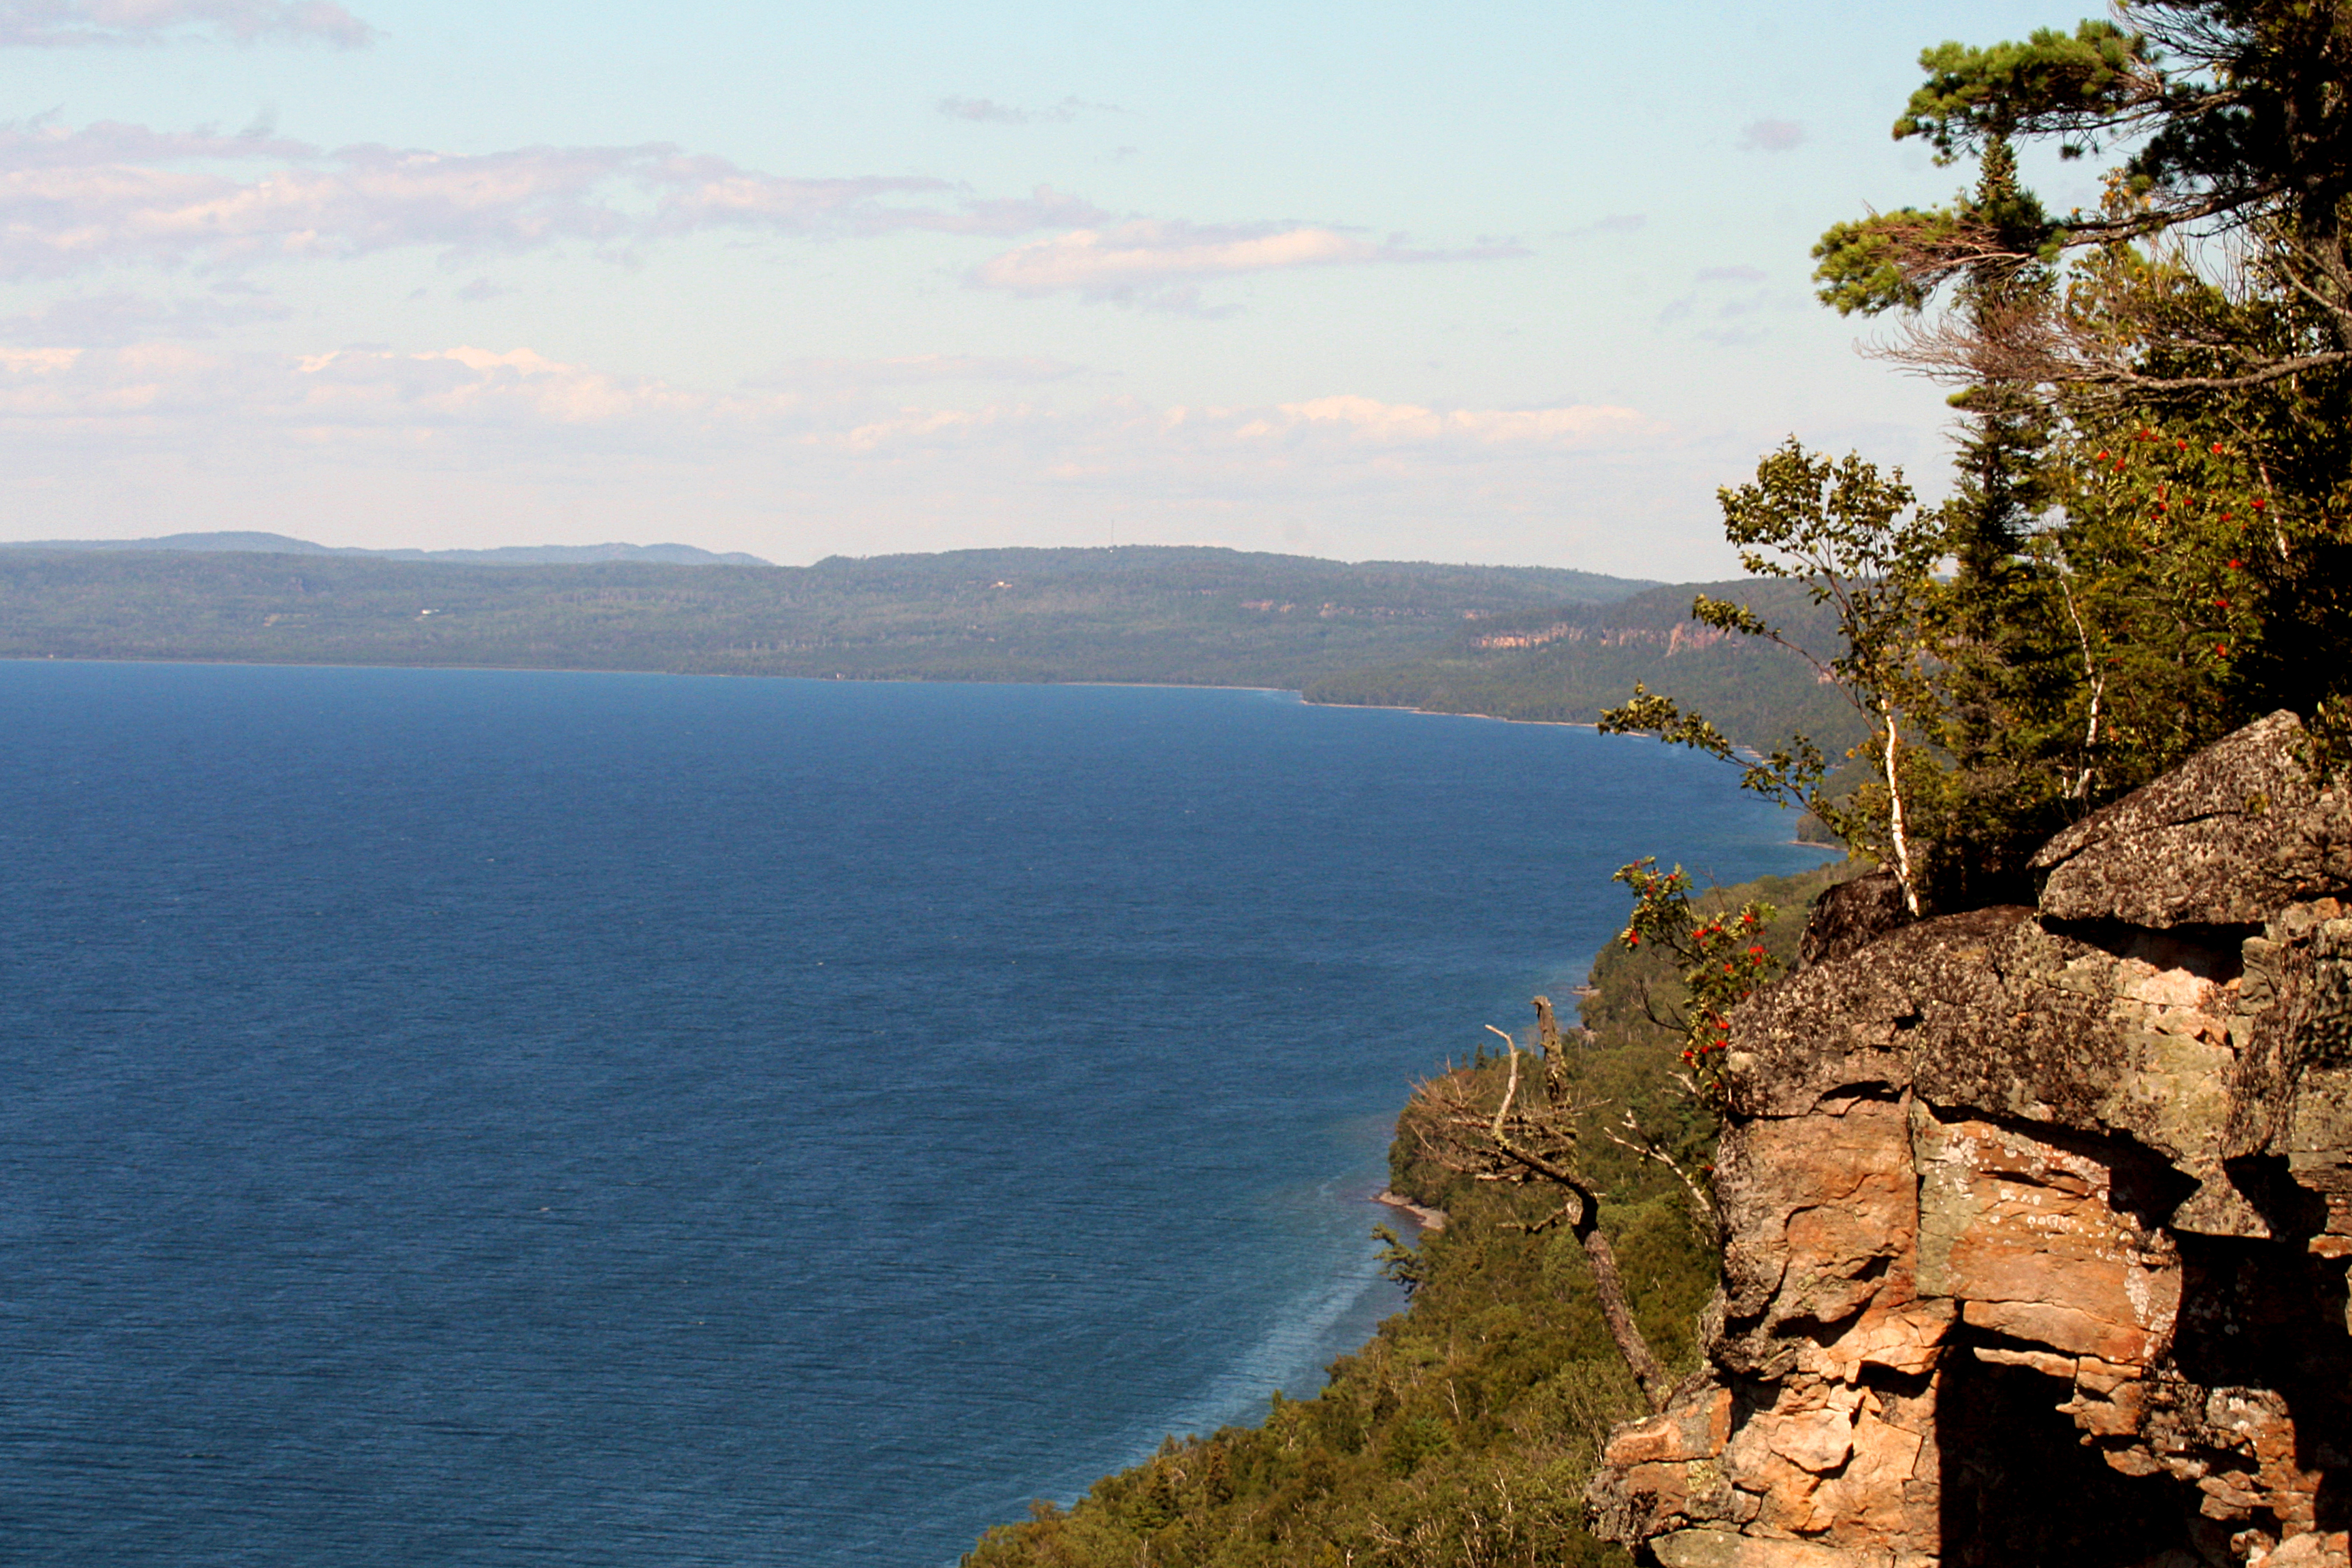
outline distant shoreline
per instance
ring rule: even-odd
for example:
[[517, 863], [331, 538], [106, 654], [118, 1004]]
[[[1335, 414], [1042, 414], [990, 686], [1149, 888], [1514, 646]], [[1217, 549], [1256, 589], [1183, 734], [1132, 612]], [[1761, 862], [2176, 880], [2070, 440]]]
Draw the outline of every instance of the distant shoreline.
[[1297, 697], [1301, 705], [1468, 719], [1504, 723], [1598, 729], [1595, 721], [1517, 718], [1507, 715], [1432, 709], [1409, 705], [1322, 701], [1310, 699], [1300, 689], [1211, 683], [1084, 680], [962, 680], [899, 676], [846, 675], [831, 676], [545, 665], [520, 666], [435, 663], [278, 661], [190, 658], [152, 658], [66, 655], [0, 654], [0, 662], [167, 665], [266, 668], [446, 670], [465, 672], [653, 675], [688, 679], [802, 680], [821, 683], [839, 681], [936, 686], [959, 685], [987, 687], [1027, 686], [1144, 689], [1239, 691]]
[[1239, 691], [1297, 697], [1302, 705], [1480, 720], [1496, 722], [1598, 729], [1591, 721], [1512, 718], [1505, 715], [1426, 709], [1409, 705], [1317, 701], [1297, 688], [1206, 683], [1086, 680], [956, 680], [916, 677], [838, 674], [834, 676], [545, 665], [520, 666], [437, 663], [277, 661], [190, 658], [151, 658], [69, 655], [0, 654], [0, 662], [167, 665], [260, 668], [444, 670], [467, 672], [651, 675], [688, 679], [799, 680], [821, 683], [842, 681], [934, 686], [961, 685], [985, 687], [1026, 686], [1144, 689]]
[[1403, 704], [1342, 702], [1313, 700], [1297, 689], [1167, 682], [1069, 681], [1064, 682], [966, 682], [962, 684], [1013, 684], [1082, 686], [1153, 689], [1237, 690], [1291, 695], [1299, 698], [1302, 705], [1377, 711], [1402, 712], [1433, 717], [1454, 717], [1507, 723], [1598, 729], [1597, 721], [1529, 719], [1479, 712], [1431, 709]]
[[1505, 723], [1580, 728], [1599, 730], [1598, 721], [1530, 719], [1487, 713], [1431, 709], [1398, 704], [1378, 704], [1346, 702], [1316, 701], [1301, 697], [1306, 705], [1403, 712], [1436, 717], [1454, 717]]

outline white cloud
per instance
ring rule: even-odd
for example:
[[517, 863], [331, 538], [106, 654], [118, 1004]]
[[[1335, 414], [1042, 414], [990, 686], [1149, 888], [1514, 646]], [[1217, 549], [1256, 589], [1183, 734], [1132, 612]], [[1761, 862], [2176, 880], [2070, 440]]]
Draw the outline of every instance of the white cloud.
[[1466, 441], [1481, 444], [1533, 443], [1567, 447], [1622, 443], [1658, 433], [1660, 426], [1633, 409], [1603, 405], [1580, 405], [1518, 410], [1433, 409], [1417, 405], [1389, 404], [1360, 396], [1340, 395], [1279, 406], [1283, 424], [1262, 420], [1244, 428], [1244, 436], [1263, 436], [1302, 425], [1343, 427], [1363, 439], [1387, 444]]
[[218, 352], [163, 342], [109, 348], [0, 350], [0, 431], [8, 441], [95, 442], [111, 450], [266, 448], [364, 458], [371, 450], [451, 439], [474, 447], [548, 446], [585, 426], [648, 437], [663, 421], [706, 412], [715, 400], [672, 388], [656, 379], [621, 377], [551, 361], [525, 348], [500, 353], [467, 346], [415, 353], [354, 348], [306, 356]]
[[[310, 442], [337, 431], [356, 439], [390, 427], [434, 427], [490, 439], [554, 437], [577, 426], [665, 426], [691, 420], [708, 435], [766, 443], [780, 436], [841, 450], [911, 452], [994, 427], [1057, 447], [1117, 439], [1223, 453], [1232, 463], [1259, 463], [1277, 446], [1328, 445], [1467, 451], [1508, 447], [1580, 451], [1637, 446], [1658, 438], [1664, 427], [1633, 409], [1600, 405], [1513, 409], [1435, 408], [1343, 395], [1267, 407], [1157, 407], [1119, 396], [1073, 408], [1015, 401], [940, 406], [897, 406], [876, 399], [877, 389], [930, 382], [1059, 381], [1076, 369], [1058, 362], [931, 355], [873, 362], [809, 361], [738, 393], [698, 390], [564, 363], [523, 347], [500, 351], [468, 345], [417, 353], [355, 347], [307, 355], [232, 353], [163, 342], [108, 347], [18, 346], [4, 351], [13, 418], [84, 422], [129, 406], [177, 409], [191, 422], [184, 437], [203, 440], [206, 423], [254, 431], [299, 427]], [[810, 398], [809, 391], [862, 390], [864, 398]]]
[[945, 117], [980, 123], [1022, 125], [1038, 122], [1068, 123], [1083, 112], [1125, 113], [1118, 105], [1092, 102], [1070, 96], [1044, 110], [1029, 110], [987, 99], [953, 96], [939, 100], [936, 110]]
[[951, 382], [1001, 383], [1040, 383], [1060, 381], [1079, 374], [1084, 367], [1049, 357], [925, 354], [877, 360], [807, 359], [790, 362], [753, 384], [763, 387], [792, 388], [855, 389]]
[[237, 161], [252, 159], [307, 159], [319, 155], [317, 147], [264, 133], [225, 135], [209, 129], [185, 132], [165, 132], [119, 121], [95, 121], [77, 129], [65, 128], [45, 116], [28, 121], [0, 123], [0, 170], [7, 173], [50, 168], [85, 168], [110, 164], [142, 164], [197, 161]]
[[71, 347], [29, 348], [0, 347], [0, 369], [5, 369], [11, 377], [48, 375], [71, 369], [81, 357], [83, 350]]
[[275, 137], [166, 132], [111, 122], [68, 129], [39, 121], [0, 126], [0, 278], [60, 278], [120, 264], [229, 267], [273, 258], [346, 258], [404, 247], [441, 247], [448, 258], [529, 250], [569, 240], [610, 247], [709, 228], [751, 228], [792, 235], [872, 235], [908, 230], [1009, 236], [1098, 220], [1105, 215], [1084, 200], [1043, 185], [1019, 198], [977, 198], [939, 179], [906, 176], [794, 177], [767, 174], [667, 146], [532, 148], [466, 155], [364, 145], [328, 152]]
[[1087, 299], [1181, 310], [1198, 309], [1194, 284], [1202, 279], [1304, 267], [1490, 258], [1523, 255], [1521, 247], [1507, 244], [1454, 251], [1415, 250], [1393, 242], [1380, 244], [1330, 228], [1307, 226], [1204, 226], [1174, 221], [1136, 220], [1108, 227], [1088, 227], [1032, 242], [985, 261], [969, 275], [972, 285], [1032, 296], [1067, 291]]
[[910, 229], [1003, 236], [1100, 218], [1101, 210], [1081, 198], [1040, 184], [1025, 198], [965, 199], [943, 205], [914, 205], [883, 200], [887, 197], [949, 197], [955, 189], [945, 181], [916, 177], [811, 179], [761, 174], [713, 158], [670, 156], [640, 174], [645, 185], [661, 191], [661, 208], [654, 228], [666, 233], [723, 226], [766, 227], [793, 233], [838, 232], [868, 235]]
[[38, 121], [0, 126], [0, 280], [64, 279], [125, 265], [230, 271], [273, 260], [349, 258], [407, 247], [437, 248], [446, 266], [576, 242], [612, 257], [660, 238], [721, 229], [835, 238], [912, 232], [1007, 237], [1060, 230], [984, 260], [966, 276], [971, 286], [1034, 296], [1059, 293], [1172, 310], [1223, 314], [1200, 302], [1199, 285], [1223, 278], [1301, 268], [1474, 260], [1527, 255], [1510, 241], [1438, 250], [1309, 224], [1208, 225], [1171, 219], [1114, 219], [1089, 201], [1045, 184], [1013, 197], [978, 196], [943, 180], [916, 175], [807, 177], [771, 174], [659, 143], [625, 147], [532, 147], [467, 155], [364, 144], [327, 151], [275, 136], [265, 120], [244, 134], [172, 132], [108, 121], [71, 129]]
[[[1120, 540], [1288, 548], [1307, 530], [1320, 548], [1360, 556], [1574, 561], [1634, 571], [1629, 526], [1693, 491], [1660, 479], [1691, 460], [1686, 439], [1635, 410], [1606, 406], [1472, 408], [1395, 403], [1348, 393], [1278, 405], [1186, 407], [1123, 397], [1045, 401], [1061, 366], [936, 355], [850, 366], [819, 362], [767, 386], [715, 391], [560, 362], [526, 348], [464, 345], [419, 353], [354, 347], [305, 356], [231, 352], [195, 343], [0, 349], [0, 451], [21, 499], [22, 537], [104, 533], [131, 506], [147, 531], [232, 525], [315, 535], [320, 517], [384, 516], [383, 527], [346, 542], [415, 543], [425, 517], [453, 544], [559, 540], [587, 523], [628, 537], [628, 517], [692, 513], [709, 539], [779, 559], [992, 542], [1098, 542], [1114, 521]], [[954, 385], [1026, 374], [1038, 385], [1009, 395]], [[908, 395], [933, 377], [950, 396], [922, 405]], [[1580, 548], [1570, 535], [1590, 523], [1599, 545]]]
[[1743, 150], [1778, 153], [1793, 150], [1807, 140], [1807, 129], [1801, 122], [1771, 119], [1758, 119], [1743, 128], [1738, 145]]
[[291, 389], [299, 398], [299, 418], [319, 428], [425, 425], [447, 428], [473, 426], [598, 426], [703, 412], [710, 400], [672, 388], [657, 379], [618, 377], [550, 360], [526, 348], [499, 353], [461, 345], [453, 349], [406, 355], [367, 350], [344, 351], [299, 361], [299, 374], [311, 384]]
[[34, 136], [0, 143], [0, 275], [18, 279], [68, 276], [118, 263], [228, 265], [273, 257], [348, 257], [406, 245], [438, 245], [458, 253], [521, 249], [563, 238], [615, 239], [639, 226], [597, 195], [602, 184], [649, 161], [645, 152], [613, 149], [543, 149], [465, 157], [364, 146], [245, 178], [204, 164], [265, 154], [219, 139], [173, 137], [136, 159], [93, 161], [68, 156], [79, 138]]
[[359, 47], [374, 40], [375, 30], [331, 0], [0, 0], [0, 47], [60, 47], [149, 43], [178, 37], [225, 37], [243, 44], [275, 38], [325, 43], [342, 47]]
[[1563, 237], [1578, 238], [1604, 234], [1622, 234], [1639, 232], [1646, 226], [1647, 219], [1644, 214], [1618, 214], [1565, 231]]

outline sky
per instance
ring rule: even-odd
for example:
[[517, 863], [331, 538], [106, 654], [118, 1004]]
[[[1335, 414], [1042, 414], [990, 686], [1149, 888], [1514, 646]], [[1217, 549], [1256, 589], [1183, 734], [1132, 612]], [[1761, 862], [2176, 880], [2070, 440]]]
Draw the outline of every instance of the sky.
[[[307, 0], [0, 0], [0, 539], [122, 538], [229, 528], [376, 548], [677, 542], [780, 562], [1001, 545], [1215, 544], [1335, 557], [1554, 565], [1681, 581], [1736, 574], [1713, 497], [1785, 437], [1899, 466], [1933, 496], [1949, 453], [1945, 393], [1863, 352], [1885, 328], [1838, 317], [1811, 300], [1809, 247], [1825, 226], [1871, 209], [1944, 200], [1969, 176], [1889, 136], [1926, 44], [2006, 38], [2095, 9], [1985, 0], [1783, 3], [1065, 3], [788, 5]], [[2091, 200], [2094, 169], [2030, 166], [2054, 206]]]

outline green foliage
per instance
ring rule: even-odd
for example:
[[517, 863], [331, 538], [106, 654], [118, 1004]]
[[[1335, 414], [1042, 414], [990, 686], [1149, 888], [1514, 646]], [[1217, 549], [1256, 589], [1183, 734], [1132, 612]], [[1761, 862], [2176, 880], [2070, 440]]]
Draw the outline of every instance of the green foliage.
[[1678, 864], [1671, 872], [1658, 872], [1654, 856], [1622, 867], [1613, 877], [1636, 894], [1635, 907], [1618, 940], [1627, 948], [1670, 952], [1681, 966], [1681, 995], [1672, 1005], [1672, 1023], [1678, 1024], [1685, 1041], [1681, 1056], [1693, 1092], [1713, 1109], [1721, 1107], [1724, 1086], [1722, 1074], [1732, 1008], [1774, 977], [1781, 965], [1761, 939], [1777, 912], [1769, 903], [1752, 899], [1735, 910], [1703, 910], [1693, 901], [1691, 879]]
[[2082, 21], [2071, 35], [2058, 29], [2036, 29], [2024, 43], [2007, 42], [1982, 48], [1950, 41], [1921, 51], [1919, 63], [1928, 79], [1911, 97], [1893, 132], [1896, 138], [1925, 137], [1936, 149], [1939, 161], [1948, 163], [1988, 139], [2023, 134], [2083, 135], [2097, 132], [2134, 107], [2146, 89], [2152, 64], [2148, 39], [2105, 19]]
[[2070, 233], [2051, 220], [2038, 199], [2016, 183], [2014, 153], [2005, 136], [1984, 137], [1980, 176], [1975, 190], [1961, 193], [1951, 207], [1925, 210], [1908, 207], [1833, 225], [1812, 248], [1819, 299], [1843, 314], [1875, 315], [1890, 310], [1920, 312], [1938, 288], [1955, 279], [1967, 279], [1981, 300], [1988, 279], [2006, 280], [2022, 272], [2039, 273], [2063, 251]]
[[[1641, 937], [1631, 915], [1626, 929], [1599, 954], [1579, 1007], [1587, 1047], [1578, 1055], [1583, 1084], [1601, 1103], [1633, 1109], [1645, 1133], [1685, 1170], [1697, 1170], [1710, 1163], [1720, 1109], [1693, 1071], [1694, 1025], [1707, 1022], [1691, 1007], [1691, 971], [1700, 965], [1688, 945]], [[1669, 903], [1687, 900], [1682, 912], [1696, 929], [1721, 923], [1724, 932], [1708, 940], [1736, 963], [1755, 944], [1765, 948], [1764, 976], [1783, 973], [1794, 964], [1806, 915], [1821, 891], [1864, 868], [1849, 860], [1790, 877], [1769, 877], [1733, 887], [1692, 889], [1689, 879], [1664, 893]], [[1675, 1200], [1675, 1183], [1661, 1166], [1606, 1140], [1588, 1140], [1585, 1161], [1610, 1193], [1654, 1201]], [[1717, 1006], [1728, 1006], [1746, 979], [1735, 974], [1714, 998]], [[1752, 909], [1762, 917], [1760, 926], [1740, 927], [1738, 917]]]
[[[1800, 583], [1812, 604], [1827, 610], [1843, 651], [1825, 654], [1803, 647], [1744, 605], [1699, 596], [1692, 614], [1706, 624], [1777, 643], [1802, 655], [1851, 705], [1869, 731], [1866, 745], [1879, 772], [1883, 795], [1864, 791], [1842, 801], [1829, 795], [1826, 760], [1815, 741], [1801, 733], [1772, 752], [1746, 763], [1743, 786], [1787, 805], [1806, 806], [1845, 842], [1893, 866], [1915, 912], [1921, 909], [1921, 876], [1910, 847], [1907, 816], [1920, 793], [1937, 794], [1937, 763], [1918, 751], [1919, 731], [1941, 710], [1926, 629], [1944, 592], [1933, 571], [1947, 544], [1940, 518], [1912, 509], [1913, 496], [1897, 471], [1889, 478], [1854, 454], [1838, 462], [1809, 453], [1792, 438], [1760, 462], [1755, 482], [1719, 491], [1727, 536], [1752, 574]], [[1603, 732], [1647, 732], [1727, 761], [1735, 760], [1734, 747], [1711, 721], [1638, 686], [1631, 701], [1602, 715]]]
[[[1675, 988], [1682, 983], [1678, 954], [1655, 943], [1628, 944], [1620, 938], [1597, 955], [1589, 986], [1580, 998], [1579, 1014], [1590, 1043], [1609, 1047], [1639, 1045], [1654, 1055], [1680, 1041], [1680, 1025], [1670, 1005]], [[1690, 895], [1693, 917], [1710, 919], [1736, 912], [1752, 901], [1771, 908], [1760, 939], [1777, 969], [1786, 971], [1795, 961], [1806, 913], [1822, 890], [1863, 870], [1857, 862], [1848, 861], [1787, 877], [1769, 877], [1727, 889], [1704, 888]], [[1621, 1099], [1631, 1090], [1629, 1085], [1609, 1079], [1595, 1085], [1602, 1092]]]
[[2098, 732], [2083, 759], [2088, 775], [2113, 789], [2134, 787], [2217, 735], [2243, 706], [2228, 699], [2248, 666], [2262, 661], [2271, 618], [2263, 611], [2273, 588], [2265, 499], [2242, 450], [2142, 426], [2088, 455], [2074, 477], [2072, 524], [2046, 542], [2051, 574], [2080, 625], [2084, 725], [2090, 729], [2090, 702], [2098, 702]]
[[1922, 51], [1923, 81], [1893, 127], [1895, 138], [1924, 138], [1944, 163], [1969, 154], [1993, 156], [2013, 138], [2056, 139], [2062, 156], [2079, 157], [2112, 143], [2137, 145], [2113, 176], [2114, 201], [2100, 214], [2054, 222], [2012, 184], [2007, 206], [1963, 198], [1951, 209], [1904, 210], [1833, 226], [1816, 248], [1822, 298], [1841, 310], [1921, 310], [1937, 288], [2000, 252], [2051, 260], [2068, 248], [2102, 246], [2217, 217], [2241, 227], [2270, 224], [2304, 249], [2307, 273], [2343, 308], [2342, 206], [2352, 184], [2352, 108], [2340, 86], [2352, 76], [2352, 26], [2331, 0], [2147, 0], [2122, 6], [2124, 24], [2104, 18], [1980, 47], [1952, 41]]
[[1391, 1226], [1381, 1224], [1372, 1226], [1371, 1237], [1381, 1244], [1378, 1257], [1382, 1276], [1402, 1286], [1409, 1297], [1427, 1278], [1426, 1260], [1420, 1252], [1402, 1239]]
[[1890, 478], [1854, 454], [1836, 462], [1811, 455], [1792, 438], [1759, 463], [1755, 482], [1719, 491], [1727, 538], [1740, 549], [1743, 566], [1753, 574], [1800, 581], [1816, 605], [1835, 605], [1838, 631], [1850, 644], [1842, 667], [1862, 682], [1882, 679], [1881, 664], [1893, 656], [1880, 647], [1912, 624], [1942, 542], [1939, 533], [1921, 517], [1902, 521], [1915, 498], [1897, 469]]
[[1894, 128], [1896, 137], [1923, 136], [1947, 162], [1997, 137], [2055, 137], [2064, 155], [2080, 155], [2117, 141], [2139, 142], [2123, 171], [2134, 190], [2156, 197], [2148, 216], [2159, 225], [2215, 214], [2281, 209], [2301, 226], [2333, 218], [2352, 158], [2352, 110], [2340, 88], [2352, 75], [2352, 26], [2332, 0], [2145, 0], [2122, 7], [2126, 26], [2105, 20], [2084, 21], [2073, 34], [2039, 29], [2025, 41], [1976, 47], [1948, 42], [1922, 53], [1927, 77]]
[[1833, 225], [1812, 248], [1820, 299], [1843, 314], [1877, 314], [1889, 310], [1916, 310], [1924, 307], [1940, 275], [1922, 275], [1910, 263], [1921, 253], [1938, 254], [1957, 248], [1961, 237], [1961, 221], [1954, 212], [1905, 207]]
[[2135, 731], [2170, 752], [2267, 710], [2292, 707], [2342, 761], [2352, 728], [2352, 318], [2297, 274], [2309, 247], [2264, 223], [2236, 287], [2200, 278], [2186, 245], [2157, 241], [2110, 244], [2077, 265], [2066, 303], [2072, 330], [2131, 353], [2151, 385], [2129, 399], [2062, 395], [2069, 424], [2063, 552], [2117, 588], [2105, 602], [2106, 641], [2122, 667], [2116, 698], [2144, 682], [2149, 719], [2113, 732], [2102, 765], [2114, 779], [2148, 773], [2115, 752]]
[[[2032, 896], [2029, 856], [2051, 833], [2264, 711], [2298, 710], [2332, 766], [2352, 762], [2352, 9], [2338, 0], [2147, 0], [2103, 20], [1983, 47], [1937, 46], [1895, 133], [1927, 140], [1945, 163], [1974, 155], [1979, 178], [1948, 207], [1878, 214], [1831, 228], [1815, 250], [1822, 299], [1842, 311], [1924, 316], [1895, 354], [1962, 384], [1956, 488], [1941, 508], [1903, 515], [1909, 495], [1853, 457], [1838, 467], [1788, 447], [1764, 459], [1755, 484], [1725, 493], [1726, 528], [1751, 573], [1799, 576], [1835, 602], [1842, 652], [1819, 662], [1871, 721], [1872, 778], [1837, 777], [1800, 745], [1745, 761], [1748, 786], [1809, 804], [1839, 837], [1894, 868], [1915, 913]], [[2053, 218], [2020, 182], [2013, 142], [2055, 138], [2069, 155], [2128, 145], [2096, 212]], [[1699, 711], [1641, 686], [1605, 720], [1736, 761], [1731, 736]], [[1696, 606], [1709, 624], [1769, 637], [1765, 617], [1734, 600]]]

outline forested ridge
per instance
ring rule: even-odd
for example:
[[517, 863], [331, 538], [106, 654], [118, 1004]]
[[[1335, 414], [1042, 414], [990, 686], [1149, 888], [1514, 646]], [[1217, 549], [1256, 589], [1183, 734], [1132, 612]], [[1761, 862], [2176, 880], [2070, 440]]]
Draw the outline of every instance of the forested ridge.
[[0, 651], [7, 655], [649, 670], [690, 673], [993, 680], [1124, 680], [1297, 686], [1354, 660], [1430, 645], [1472, 617], [1607, 600], [1648, 585], [1560, 570], [1341, 563], [1216, 549], [1009, 550], [825, 560], [806, 568], [632, 562], [557, 565], [479, 565], [267, 553], [0, 551]]
[[1837, 723], [1834, 700], [1785, 651], [1688, 621], [1691, 590], [1559, 569], [1336, 562], [1205, 548], [1005, 550], [826, 560], [803, 569], [722, 563], [457, 563], [302, 552], [190, 548], [164, 551], [0, 548], [0, 656], [622, 670], [856, 679], [1228, 685], [1306, 689], [1311, 700], [1591, 723], [1637, 679], [1660, 679], [1670, 665], [1688, 689], [1707, 694], [1733, 728], [1791, 711]]
[[1860, 740], [1863, 731], [1847, 703], [1799, 656], [1761, 638], [1709, 626], [1690, 617], [1694, 597], [1742, 591], [1802, 634], [1820, 639], [1832, 634], [1832, 623], [1800, 590], [1776, 584], [1710, 583], [1657, 587], [1610, 604], [1541, 614], [1503, 616], [1465, 626], [1444, 650], [1405, 662], [1328, 675], [1306, 689], [1309, 701], [1398, 707], [1545, 721], [1593, 722], [1640, 683], [1670, 684], [1745, 743], [1766, 743], [1797, 727], [1839, 746]]

